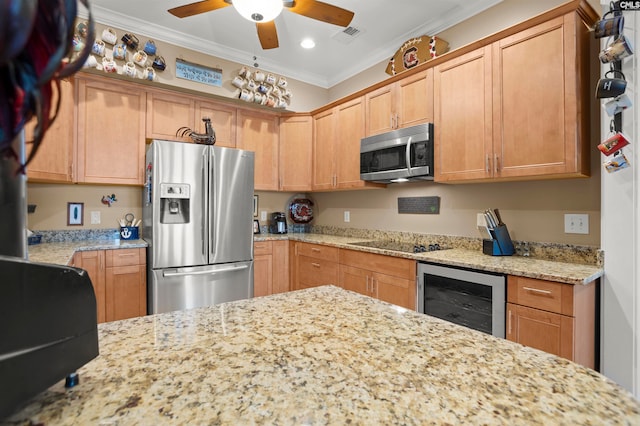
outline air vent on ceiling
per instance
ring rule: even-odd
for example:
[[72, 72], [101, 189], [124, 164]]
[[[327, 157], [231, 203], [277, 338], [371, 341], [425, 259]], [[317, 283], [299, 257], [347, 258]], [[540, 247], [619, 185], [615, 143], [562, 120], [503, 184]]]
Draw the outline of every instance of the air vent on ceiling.
[[352, 42], [356, 38], [363, 33], [363, 30], [350, 26], [335, 34], [332, 38], [335, 40], [344, 44], [348, 44]]

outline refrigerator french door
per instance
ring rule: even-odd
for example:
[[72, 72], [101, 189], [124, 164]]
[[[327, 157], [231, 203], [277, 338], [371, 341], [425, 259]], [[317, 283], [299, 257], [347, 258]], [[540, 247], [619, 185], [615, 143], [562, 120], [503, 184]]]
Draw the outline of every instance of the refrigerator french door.
[[144, 237], [148, 244], [148, 312], [154, 313], [193, 308], [253, 297], [253, 199], [254, 153], [236, 149], [169, 141], [154, 140], [146, 153], [146, 180], [143, 203]]

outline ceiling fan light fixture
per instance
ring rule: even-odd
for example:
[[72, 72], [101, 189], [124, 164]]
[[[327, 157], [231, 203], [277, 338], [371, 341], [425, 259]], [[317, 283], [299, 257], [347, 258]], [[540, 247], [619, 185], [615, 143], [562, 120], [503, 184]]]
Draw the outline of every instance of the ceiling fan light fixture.
[[260, 23], [272, 21], [280, 14], [283, 9], [283, 5], [282, 0], [233, 0], [233, 5], [241, 16], [250, 21]]

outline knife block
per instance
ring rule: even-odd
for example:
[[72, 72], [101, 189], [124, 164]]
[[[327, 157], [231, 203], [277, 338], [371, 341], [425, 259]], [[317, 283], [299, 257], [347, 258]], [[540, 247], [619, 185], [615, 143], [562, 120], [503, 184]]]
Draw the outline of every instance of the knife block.
[[489, 231], [494, 239], [490, 240], [483, 239], [483, 253], [488, 255], [497, 256], [509, 256], [514, 254], [515, 250], [506, 225], [500, 225]]

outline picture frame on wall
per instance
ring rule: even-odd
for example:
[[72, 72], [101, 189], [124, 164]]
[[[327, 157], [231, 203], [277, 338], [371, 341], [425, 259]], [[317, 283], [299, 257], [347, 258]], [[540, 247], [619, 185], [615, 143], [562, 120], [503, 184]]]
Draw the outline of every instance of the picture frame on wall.
[[253, 198], [253, 216], [256, 217], [258, 216], [258, 195], [254, 195]]
[[67, 226], [82, 226], [83, 224], [84, 207], [84, 203], [74, 202], [69, 202], [67, 212]]

